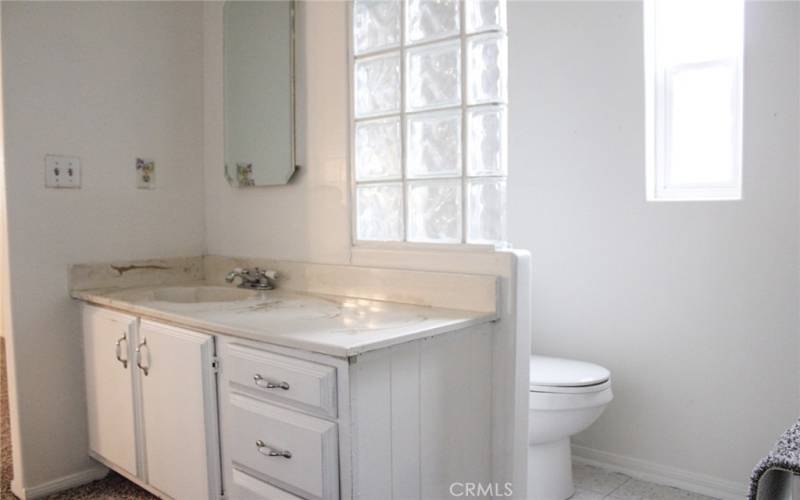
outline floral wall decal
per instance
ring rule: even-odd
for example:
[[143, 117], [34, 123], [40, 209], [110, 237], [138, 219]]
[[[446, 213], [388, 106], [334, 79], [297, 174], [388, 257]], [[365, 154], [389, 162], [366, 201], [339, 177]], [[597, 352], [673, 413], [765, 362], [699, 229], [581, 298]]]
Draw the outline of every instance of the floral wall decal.
[[154, 160], [149, 160], [138, 158], [136, 160], [136, 168], [138, 180], [138, 189], [155, 189], [155, 164]]
[[253, 168], [252, 163], [237, 163], [237, 175], [238, 183], [239, 187], [255, 186], [255, 181], [253, 178]]

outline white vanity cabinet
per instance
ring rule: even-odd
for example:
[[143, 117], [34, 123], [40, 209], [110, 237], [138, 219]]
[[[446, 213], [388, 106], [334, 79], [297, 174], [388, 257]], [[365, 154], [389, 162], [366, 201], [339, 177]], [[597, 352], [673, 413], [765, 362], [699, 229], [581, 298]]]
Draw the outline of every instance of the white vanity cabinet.
[[141, 319], [139, 327], [136, 359], [141, 381], [141, 409], [144, 438], [143, 443], [148, 484], [175, 499], [215, 499], [220, 495], [218, 430], [214, 349], [214, 338], [209, 335]]
[[[348, 339], [350, 331], [332, 329], [305, 336], [317, 343], [296, 342], [293, 347], [231, 335], [211, 335], [86, 304], [84, 308], [84, 336], [91, 455], [160, 496], [180, 500], [352, 500], [432, 499], [452, 497], [451, 487], [463, 492], [463, 483], [491, 485], [495, 457], [492, 452], [492, 345], [493, 325], [485, 321], [388, 345], [366, 344], [335, 350], [319, 341]], [[267, 326], [279, 331], [281, 323]], [[386, 333], [375, 327], [375, 335]]]
[[137, 321], [135, 317], [98, 308], [85, 306], [83, 310], [83, 340], [87, 398], [89, 445], [92, 454], [117, 469], [134, 476], [138, 474], [137, 457], [137, 417], [134, 402], [135, 364], [132, 360], [132, 345], [135, 339]]
[[259, 500], [293, 498], [320, 500], [355, 499], [372, 500], [449, 498], [451, 484], [458, 482], [490, 483], [492, 470], [491, 434], [492, 378], [491, 324], [483, 324], [433, 337], [428, 337], [343, 358], [225, 336], [218, 337], [222, 463], [226, 499], [235, 500]]
[[178, 499], [215, 499], [220, 497], [219, 458], [214, 347], [213, 337], [205, 334], [144, 320], [102, 308], [84, 305], [84, 342], [90, 451], [94, 458], [143, 485], [160, 496]]

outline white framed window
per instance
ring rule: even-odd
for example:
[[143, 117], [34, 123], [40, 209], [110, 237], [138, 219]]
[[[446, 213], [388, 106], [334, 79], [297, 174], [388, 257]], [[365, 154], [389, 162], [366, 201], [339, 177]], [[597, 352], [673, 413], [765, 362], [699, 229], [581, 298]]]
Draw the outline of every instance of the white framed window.
[[647, 200], [654, 201], [735, 200], [742, 198], [742, 135], [744, 24], [744, 0], [644, 0], [646, 125], [646, 182]]
[[507, 58], [506, 9], [505, 0], [354, 0], [352, 4], [352, 93], [351, 160], [354, 242], [401, 242], [435, 244], [483, 244], [500, 245], [506, 240], [507, 115]]

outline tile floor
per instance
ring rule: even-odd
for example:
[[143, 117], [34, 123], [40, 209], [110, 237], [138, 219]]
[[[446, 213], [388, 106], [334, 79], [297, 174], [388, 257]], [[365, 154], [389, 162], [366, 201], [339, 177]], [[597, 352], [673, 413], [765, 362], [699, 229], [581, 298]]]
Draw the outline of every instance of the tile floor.
[[682, 490], [677, 488], [655, 484], [635, 479], [621, 473], [611, 472], [590, 465], [576, 464], [573, 468], [574, 481], [577, 491], [570, 500], [599, 500], [603, 499], [624, 500], [716, 500], [711, 497]]

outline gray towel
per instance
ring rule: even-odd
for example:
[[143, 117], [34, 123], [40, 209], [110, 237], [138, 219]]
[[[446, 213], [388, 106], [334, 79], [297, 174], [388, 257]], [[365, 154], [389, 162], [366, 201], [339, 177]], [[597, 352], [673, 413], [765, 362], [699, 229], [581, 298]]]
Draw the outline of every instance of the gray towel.
[[792, 498], [792, 479], [795, 474], [800, 474], [800, 419], [793, 426], [786, 430], [769, 454], [760, 461], [752, 473], [750, 483], [749, 500], [779, 500]]

